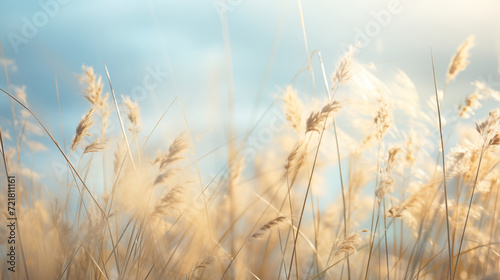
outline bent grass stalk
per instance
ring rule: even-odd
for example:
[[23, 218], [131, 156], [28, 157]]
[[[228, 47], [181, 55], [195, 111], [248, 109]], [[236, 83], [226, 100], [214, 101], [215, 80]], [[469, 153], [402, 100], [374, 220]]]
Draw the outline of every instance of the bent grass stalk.
[[457, 257], [455, 265], [455, 268], [452, 275], [452, 279], [454, 279], [456, 274], [457, 268], [459, 265], [459, 260], [463, 243], [466, 231], [467, 224], [469, 219], [470, 211], [476, 188], [480, 169], [482, 160], [485, 152], [485, 148], [484, 143], [482, 146], [477, 169], [475, 176], [474, 184], [472, 190], [468, 206], [465, 222], [461, 236]]
[[135, 171], [136, 173], [137, 171], [131, 151], [129, 143], [126, 134], [123, 122], [118, 105], [114, 91], [112, 85], [110, 78], [110, 77], [106, 64], [104, 64], [104, 66], [107, 76], [111, 91], [113, 98], [119, 121], [120, 121], [121, 128], [126, 145], [128, 154], [132, 165]]
[[34, 113], [26, 106], [8, 92], [1, 88], [0, 89], [0, 90], [10, 97], [11, 99], [15, 101], [19, 104], [31, 114], [37, 121], [51, 139], [52, 141], [56, 146], [61, 154], [65, 159], [82, 184], [84, 188], [87, 192], [96, 206], [97, 206], [103, 217], [106, 217], [104, 210], [103, 210], [90, 190], [78, 172], [64, 152], [58, 143], [53, 137], [47, 129]]
[[435, 92], [437, 111], [438, 109], [438, 118], [440, 137], [441, 152], [443, 165], [442, 167], [444, 195], [446, 216], [446, 220], [447, 238], [448, 244], [449, 266], [449, 276], [451, 280], [453, 278], [452, 269], [452, 254], [451, 245], [452, 247], [450, 236], [449, 216], [448, 199], [447, 193], [446, 174], [444, 147], [442, 130], [441, 115], [439, 99], [438, 94], [437, 84], [435, 72], [434, 62], [432, 52], [432, 47], [431, 50], [431, 58], [433, 73]]
[[[333, 127], [334, 131], [335, 141], [337, 156], [337, 161], [339, 172], [340, 181], [342, 198], [343, 206], [344, 232], [344, 237], [347, 237], [348, 230], [347, 209], [346, 204], [345, 191], [343, 177], [341, 162], [339, 143], [338, 138], [336, 121], [335, 120], [335, 116], [333, 116]], [[321, 52], [318, 51], [318, 56], [320, 63], [321, 68], [326, 92], [330, 101], [332, 99], [330, 91], [327, 80], [323, 62]], [[348, 272], [348, 279], [351, 279], [351, 274], [349, 257], [346, 251], [347, 270]], [[327, 262], [327, 266], [330, 259], [331, 252]], [[337, 90], [333, 94], [334, 96]]]
[[[15, 130], [15, 141], [4, 126], [0, 131], [0, 141], [6, 172], [18, 172], [32, 188], [31, 194], [22, 181], [22, 206], [28, 220], [51, 231], [44, 236], [48, 243], [34, 245], [33, 227], [26, 222], [22, 232], [26, 247], [26, 266], [31, 274], [57, 279], [82, 278], [110, 279], [119, 278], [154, 279], [163, 277], [181, 279], [283, 278], [290, 279], [367, 278], [417, 279], [448, 277], [454, 279], [464, 276], [485, 278], [494, 277], [497, 267], [491, 265], [498, 254], [495, 240], [498, 192], [498, 150], [488, 150], [484, 137], [482, 145], [462, 143], [466, 154], [462, 160], [445, 157], [440, 93], [437, 89], [433, 58], [431, 53], [435, 92], [430, 101], [436, 104], [440, 134], [438, 158], [443, 157], [442, 179], [437, 163], [426, 153], [416, 161], [428, 165], [439, 174], [429, 178], [413, 163], [397, 168], [392, 175], [382, 168], [385, 146], [406, 133], [395, 126], [384, 139], [389, 124], [374, 124], [384, 133], [372, 134], [373, 124], [368, 117], [377, 107], [369, 103], [365, 112], [357, 112], [358, 100], [351, 98], [354, 115], [366, 123], [351, 123], [349, 118], [342, 119], [351, 130], [359, 126], [361, 130], [347, 133], [334, 112], [341, 105], [331, 97], [348, 76], [349, 64], [343, 60], [333, 78], [333, 86], [329, 87], [320, 51], [310, 53], [307, 69], [312, 72], [314, 54], [318, 56], [329, 103], [319, 110], [312, 112], [304, 128], [304, 116], [298, 108], [317, 107], [317, 99], [304, 103], [296, 96], [299, 91], [289, 87], [285, 90], [296, 95], [284, 103], [288, 128], [265, 147], [274, 151], [260, 163], [256, 156], [256, 166], [242, 173], [235, 159], [248, 155], [245, 144], [256, 127], [210, 150], [195, 147], [190, 134], [187, 150], [196, 158], [181, 168], [168, 165], [168, 152], [156, 157], [150, 156], [153, 146], [153, 135], [177, 98], [172, 100], [150, 132], [139, 131], [138, 118], [119, 118], [121, 127], [115, 134], [104, 137], [106, 120], [100, 119], [101, 133], [82, 129], [77, 144], [84, 154], [71, 153], [58, 143], [28, 106], [22, 93], [3, 90], [9, 97], [12, 104], [19, 103], [17, 125], [20, 135]], [[66, 200], [61, 204], [54, 200], [57, 194], [49, 192], [48, 199], [38, 185], [39, 181], [16, 164], [15, 151], [28, 148], [29, 135], [36, 135], [30, 126], [35, 125], [43, 135], [48, 134], [66, 161], [61, 168], [68, 171], [66, 182]], [[330, 170], [336, 163], [340, 177], [340, 191], [335, 204], [324, 202], [316, 192], [332, 185], [332, 177], [320, 177], [320, 170]], [[208, 155], [216, 156], [217, 150], [243, 138], [242, 144], [231, 144], [232, 154], [214, 167], [216, 173], [201, 177]], [[36, 256], [51, 247], [60, 255], [51, 272], [45, 272], [45, 259], [38, 261]], [[275, 217], [287, 216], [287, 225], [271, 236], [262, 238], [273, 226], [264, 220], [271, 215]], [[347, 146], [349, 183], [344, 183], [340, 144]], [[90, 86], [85, 92], [95, 97], [95, 115], [102, 117], [105, 103]], [[457, 184], [456, 201], [448, 201], [447, 186], [451, 179]], [[126, 139], [125, 128], [132, 131], [137, 151], [133, 157]], [[359, 237], [360, 229], [369, 224], [371, 215], [371, 230], [365, 240]], [[456, 228], [461, 228], [460, 243], [457, 254], [453, 246]], [[403, 194], [386, 195], [392, 185], [403, 186]], [[425, 126], [432, 127], [435, 114], [418, 109], [429, 121]], [[103, 155], [103, 169], [94, 168], [96, 152]], [[374, 180], [376, 189], [373, 208], [367, 207], [372, 199], [367, 191], [372, 189]], [[186, 200], [173, 197], [178, 187], [186, 192]], [[357, 94], [358, 78], [357, 71], [350, 86]], [[475, 207], [493, 210], [491, 215], [476, 216], [481, 212]], [[383, 119], [391, 116], [388, 107], [378, 117]], [[381, 93], [393, 91], [381, 81]], [[115, 154], [113, 162], [105, 162], [109, 151]], [[191, 134], [184, 110], [179, 102], [186, 127]], [[500, 143], [500, 136], [495, 135], [488, 143]], [[335, 141], [335, 146], [320, 146], [324, 141]], [[107, 144], [118, 141], [117, 152]], [[100, 195], [97, 191], [104, 187], [111, 192]], [[20, 277], [29, 277], [27, 272], [23, 273], [19, 262]], [[5, 152], [4, 141], [14, 146]], [[58, 95], [62, 130], [62, 105]], [[150, 188], [138, 191], [144, 195], [136, 195], [137, 187]], [[249, 242], [260, 238], [264, 241], [258, 244]], [[226, 197], [228, 184], [233, 194]], [[92, 85], [98, 87], [100, 80], [96, 78]], [[139, 163], [135, 176], [133, 163]], [[50, 217], [43, 221], [44, 210]], [[142, 179], [140, 185], [130, 179]], [[97, 173], [97, 183], [90, 185]], [[259, 150], [254, 154], [268, 156]], [[305, 41], [305, 25], [301, 17]], [[113, 95], [116, 110], [119, 104]], [[74, 194], [73, 183], [79, 191]], [[201, 158], [195, 154], [203, 150]], [[252, 173], [247, 179], [238, 179]], [[71, 229], [65, 233], [65, 224]], [[356, 231], [348, 236], [350, 228]], [[366, 134], [359, 138], [357, 132]]]

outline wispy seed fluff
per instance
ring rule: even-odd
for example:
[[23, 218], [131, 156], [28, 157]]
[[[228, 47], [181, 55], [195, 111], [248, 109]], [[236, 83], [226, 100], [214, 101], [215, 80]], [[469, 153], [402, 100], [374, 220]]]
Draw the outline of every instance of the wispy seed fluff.
[[175, 186], [165, 195], [159, 200], [155, 206], [152, 216], [165, 215], [169, 210], [173, 208], [177, 205], [182, 202], [182, 196], [184, 192], [184, 188], [180, 186]]
[[91, 144], [87, 145], [84, 151], [84, 154], [89, 153], [93, 153], [98, 152], [106, 148], [106, 142], [102, 142], [98, 139], [95, 139]]
[[459, 116], [463, 118], [469, 118], [471, 114], [474, 114], [473, 110], [479, 108], [482, 104], [478, 101], [482, 98], [480, 94], [476, 91], [475, 92], [466, 98], [464, 106], [459, 105]]
[[103, 84], [101, 80], [101, 76], [96, 76], [92, 67], [84, 66], [82, 66], [83, 73], [80, 77], [80, 82], [85, 83], [84, 96], [91, 104], [96, 111], [95, 113], [100, 116], [101, 126], [101, 137], [103, 141], [104, 141], [109, 118], [111, 110], [107, 101], [109, 94], [107, 93], [102, 96]]
[[461, 44], [453, 58], [451, 60], [448, 68], [446, 84], [455, 79], [459, 72], [463, 71], [467, 66], [471, 62], [467, 60], [469, 56], [469, 51], [474, 45], [474, 36], [469, 36], [464, 43]]
[[128, 97], [129, 96], [125, 97], [122, 96], [123, 102], [127, 108], [129, 112], [128, 114], [128, 118], [131, 123], [131, 127], [128, 129], [135, 135], [137, 135], [140, 131], [141, 118], [140, 117], [140, 109], [137, 102], [135, 101], [130, 101], [132, 100]]
[[332, 90], [336, 87], [338, 87], [347, 82], [352, 76], [352, 58], [356, 49], [355, 47], [351, 45], [341, 59], [338, 64], [335, 72], [332, 77]]
[[374, 118], [374, 122], [376, 126], [376, 136], [379, 141], [383, 138], [392, 124], [393, 120], [392, 115], [392, 106], [388, 101], [386, 98], [381, 98], [379, 101], [379, 107], [375, 117]]
[[357, 252], [357, 248], [360, 244], [362, 240], [360, 236], [359, 232], [355, 232], [348, 235], [348, 236], [343, 239], [341, 239], [337, 240], [337, 248], [335, 254], [336, 255], [338, 255], [342, 253], [353, 253]]
[[107, 106], [107, 101], [108, 93], [102, 96], [103, 84], [101, 80], [101, 76], [97, 76], [95, 75], [93, 67], [83, 65], [82, 68], [84, 73], [80, 76], [80, 81], [88, 86], [84, 90], [84, 97], [97, 109], [102, 109]]
[[298, 133], [300, 133], [302, 126], [302, 119], [303, 105], [301, 101], [297, 95], [297, 91], [290, 85], [285, 88], [283, 99], [284, 103], [285, 115], [287, 120], [292, 126], [296, 131]]
[[380, 169], [379, 174], [380, 172], [380, 182], [375, 190], [375, 193], [379, 201], [380, 202], [387, 193], [391, 192], [394, 184], [395, 180], [392, 175], [392, 171], [396, 164], [396, 160], [398, 153], [403, 150], [400, 146], [396, 146], [391, 148], [388, 152], [388, 157], [385, 170]]
[[286, 170], [288, 175], [291, 175], [292, 178], [294, 178], [304, 163], [307, 155], [307, 152], [305, 148], [306, 144], [303, 140], [300, 140], [289, 155], [286, 162], [285, 166], [285, 170]]
[[183, 158], [183, 154], [189, 147], [189, 143], [186, 138], [184, 134], [179, 134], [174, 140], [172, 144], [171, 144], [167, 153], [159, 158], [160, 166], [160, 170], [164, 170], [166, 167]]
[[332, 113], [336, 112], [342, 108], [341, 104], [342, 103], [338, 101], [334, 101], [324, 106], [321, 111], [312, 112], [306, 122], [306, 133], [311, 131], [315, 131], [319, 133], [324, 128], [325, 122], [331, 115]]
[[78, 125], [76, 129], [76, 133], [72, 140], [71, 151], [73, 152], [78, 145], [83, 141], [84, 136], [89, 135], [89, 130], [93, 123], [92, 117], [93, 115], [94, 109], [92, 108], [87, 114], [83, 116]]
[[469, 96], [465, 99], [465, 104], [459, 106], [459, 116], [463, 118], [468, 118], [472, 115], [474, 115], [474, 110], [482, 106], [479, 100], [491, 98], [497, 101], [500, 101], [500, 92], [494, 90], [488, 87], [484, 82], [479, 81], [475, 81], [471, 84], [475, 86], [474, 92]]
[[461, 144], [451, 149], [446, 159], [447, 180], [460, 175], [465, 174], [466, 179], [472, 175], [474, 168], [472, 167], [476, 166], [476, 162], [480, 156], [481, 144], [468, 141], [464, 140]]
[[495, 145], [500, 145], [500, 109], [495, 109], [491, 111], [490, 110], [488, 118], [480, 122], [476, 122], [476, 129], [483, 138], [483, 144], [484, 150], [490, 146]]
[[270, 221], [265, 224], [248, 239], [250, 240], [259, 239], [263, 237], [269, 232], [287, 219], [285, 216], [280, 216]]
[[189, 148], [189, 144], [184, 135], [180, 134], [173, 142], [169, 148], [169, 151], [165, 154], [160, 154], [153, 163], [155, 164], [159, 163], [159, 170], [160, 172], [156, 178], [154, 184], [164, 183], [171, 177], [176, 170], [172, 168], [168, 169], [172, 164], [180, 160], [184, 157], [184, 152]]

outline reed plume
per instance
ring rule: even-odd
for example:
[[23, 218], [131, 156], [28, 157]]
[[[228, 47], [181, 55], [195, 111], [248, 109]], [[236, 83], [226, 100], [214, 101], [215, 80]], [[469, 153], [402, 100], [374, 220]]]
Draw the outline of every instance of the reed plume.
[[385, 97], [383, 97], [379, 99], [379, 105], [376, 116], [374, 118], [374, 122], [376, 126], [376, 131], [375, 129], [376, 137], [380, 142], [384, 136], [387, 132], [391, 126], [393, 122], [392, 115], [392, 106], [389, 102]]
[[329, 103], [323, 107], [321, 111], [318, 111], [312, 112], [306, 122], [306, 133], [311, 132], [316, 132], [320, 133], [321, 131], [324, 127], [325, 121], [330, 117], [332, 113], [334, 113], [338, 111], [342, 108], [341, 102], [335, 100], [335, 101]]
[[260, 228], [255, 233], [250, 236], [249, 241], [262, 238], [269, 232], [287, 219], [285, 216], [280, 216], [278, 217], [273, 219], [265, 224]]
[[471, 62], [467, 60], [469, 57], [469, 51], [474, 45], [474, 36], [469, 36], [459, 47], [457, 51], [451, 60], [448, 68], [446, 80], [446, 84], [455, 79], [459, 72], [463, 71], [467, 66]]
[[89, 131], [93, 123], [93, 119], [92, 118], [94, 111], [93, 107], [89, 112], [82, 117], [76, 129], [76, 132], [72, 140], [71, 149], [72, 153], [75, 150], [78, 145], [82, 142], [84, 137], [88, 135], [89, 135]]
[[302, 116], [303, 106], [302, 102], [297, 95], [297, 91], [290, 85], [285, 88], [283, 99], [285, 106], [285, 116], [287, 120], [292, 126], [299, 135], [302, 129]]
[[129, 129], [133, 134], [135, 137], [140, 131], [140, 126], [141, 122], [140, 115], [140, 109], [138, 103], [135, 101], [131, 101], [130, 97], [126, 96], [128, 97], [122, 97], [123, 101], [127, 108], [129, 113], [128, 114], [128, 118], [131, 123], [131, 127]]

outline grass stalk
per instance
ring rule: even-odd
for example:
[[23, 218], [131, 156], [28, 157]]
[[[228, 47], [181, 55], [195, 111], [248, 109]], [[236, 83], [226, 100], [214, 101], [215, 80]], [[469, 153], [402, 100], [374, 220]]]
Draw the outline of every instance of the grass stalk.
[[452, 280], [452, 254], [451, 250], [452, 246], [450, 236], [449, 214], [448, 199], [447, 191], [445, 157], [443, 135], [442, 131], [441, 112], [437, 84], [435, 72], [434, 62], [433, 58], [432, 49], [431, 47], [431, 58], [433, 74], [436, 102], [438, 113], [438, 118], [440, 137], [441, 154], [443, 159], [442, 161], [443, 163], [442, 169], [443, 179], [443, 184], [445, 205], [447, 237], [448, 246], [449, 270], [449, 276]]

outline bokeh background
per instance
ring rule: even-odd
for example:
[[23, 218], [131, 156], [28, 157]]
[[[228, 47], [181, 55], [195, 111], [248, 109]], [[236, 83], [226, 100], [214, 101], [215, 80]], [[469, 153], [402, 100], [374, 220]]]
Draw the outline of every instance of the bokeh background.
[[[473, 80], [485, 81], [492, 89], [500, 90], [499, 64], [500, 36], [500, 2], [493, 0], [445, 0], [441, 1], [415, 0], [370, 1], [206, 0], [173, 1], [74, 1], [41, 0], [37, 1], [2, 1], [0, 5], [0, 39], [3, 51], [2, 60], [10, 80], [9, 88], [4, 74], [0, 75], [0, 85], [4, 90], [25, 92], [29, 105], [60, 143], [64, 137], [68, 143], [80, 118], [90, 107], [82, 96], [83, 87], [77, 81], [83, 65], [93, 66], [96, 72], [103, 77], [106, 92], [110, 91], [105, 75], [104, 64], [108, 67], [115, 92], [121, 101], [121, 95], [129, 95], [139, 103], [143, 117], [143, 131], [150, 131], [170, 103], [177, 97], [176, 101], [161, 123], [159, 132], [152, 145], [167, 145], [179, 131], [185, 130], [184, 112], [196, 142], [197, 152], [203, 172], [215, 172], [221, 167], [213, 165], [226, 159], [230, 127], [234, 127], [234, 136], [240, 139], [274, 108], [281, 109], [277, 98], [288, 84], [298, 88], [302, 97], [313, 98], [322, 87], [319, 64], [314, 60], [312, 67], [315, 72], [316, 84], [312, 83], [310, 73], [305, 70], [309, 54], [316, 50], [321, 51], [327, 74], [334, 72], [336, 62], [348, 45], [360, 42], [360, 47], [354, 58], [363, 64], [372, 63], [381, 79], [390, 79], [399, 70], [406, 72], [416, 85], [422, 102], [434, 94], [430, 52], [433, 48], [439, 87], [443, 88], [449, 60], [459, 46], [469, 35], [474, 35], [476, 44], [471, 51], [471, 64], [449, 88], [443, 104], [444, 110], [456, 109], [474, 89]], [[63, 160], [45, 134], [33, 127], [26, 136], [41, 144], [22, 154], [23, 164], [36, 170], [50, 182], [55, 178], [50, 162]], [[1, 95], [0, 100], [0, 126], [12, 136], [5, 144], [13, 148], [12, 116], [8, 97]], [[64, 131], [63, 135], [56, 93], [56, 76], [59, 90]], [[490, 109], [487, 105], [480, 109], [481, 117]], [[300, 8], [303, 14], [304, 31], [301, 24]]]

